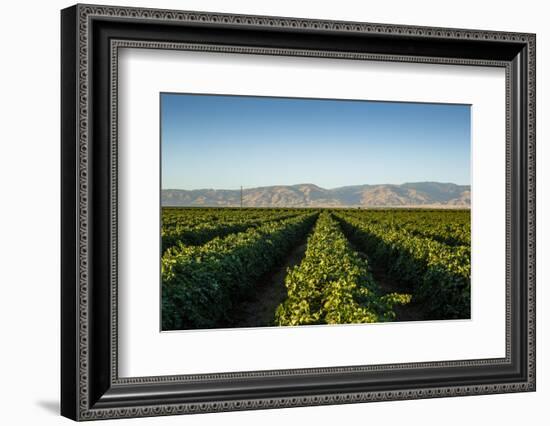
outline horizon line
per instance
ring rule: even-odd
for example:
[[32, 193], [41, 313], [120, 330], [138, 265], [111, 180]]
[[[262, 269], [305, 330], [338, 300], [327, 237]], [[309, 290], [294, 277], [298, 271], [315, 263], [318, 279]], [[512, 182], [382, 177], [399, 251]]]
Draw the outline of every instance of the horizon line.
[[238, 191], [242, 189], [246, 190], [277, 187], [287, 187], [304, 186], [308, 185], [317, 187], [326, 190], [332, 190], [351, 187], [364, 186], [380, 186], [384, 185], [391, 186], [401, 186], [409, 184], [423, 184], [432, 183], [446, 185], [466, 186], [471, 187], [471, 183], [463, 184], [451, 182], [431, 181], [407, 181], [399, 184], [393, 183], [358, 184], [353, 184], [327, 188], [310, 182], [291, 184], [276, 184], [257, 186], [242, 186], [234, 188], [226, 188], [204, 187], [195, 188], [191, 189], [187, 188], [174, 188], [176, 187], [161, 188], [162, 191], [173, 190], [191, 191], [212, 190]]

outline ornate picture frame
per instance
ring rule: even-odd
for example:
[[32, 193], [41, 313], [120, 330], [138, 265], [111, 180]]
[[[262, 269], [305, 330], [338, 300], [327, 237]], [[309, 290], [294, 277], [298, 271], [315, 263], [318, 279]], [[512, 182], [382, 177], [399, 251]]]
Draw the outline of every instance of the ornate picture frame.
[[[74, 420], [86, 420], [364, 402], [535, 391], [535, 38], [533, 34], [349, 22], [87, 5], [79, 4], [61, 11], [62, 92], [61, 151], [62, 230], [61, 335], [61, 414]], [[142, 377], [119, 377], [117, 265], [118, 253], [117, 119], [118, 49], [130, 47], [140, 49], [185, 50], [282, 56], [499, 67], [506, 71], [506, 302], [506, 356], [502, 358], [327, 367]]]

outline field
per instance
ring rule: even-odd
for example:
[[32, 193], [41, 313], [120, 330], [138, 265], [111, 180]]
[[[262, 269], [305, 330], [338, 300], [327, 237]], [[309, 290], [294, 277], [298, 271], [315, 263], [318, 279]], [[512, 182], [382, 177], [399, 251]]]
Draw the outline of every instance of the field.
[[342, 209], [162, 208], [162, 330], [174, 330], [237, 327], [284, 326], [449, 319], [470, 318], [470, 210], [415, 210], [399, 209], [377, 210]]

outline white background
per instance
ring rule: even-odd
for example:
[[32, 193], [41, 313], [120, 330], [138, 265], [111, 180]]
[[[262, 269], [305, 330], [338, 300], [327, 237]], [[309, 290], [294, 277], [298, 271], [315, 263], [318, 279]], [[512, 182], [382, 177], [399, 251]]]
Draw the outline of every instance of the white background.
[[[0, 175], [2, 202], [0, 229], [2, 267], [0, 271], [0, 322], [2, 329], [2, 350], [0, 354], [0, 389], [2, 424], [69, 424], [68, 420], [58, 417], [59, 369], [59, 9], [71, 3], [53, 0], [48, 2], [11, 2], [2, 6], [2, 62], [0, 84], [1, 123], [0, 128]], [[102, 3], [142, 6], [363, 21], [533, 32], [537, 32], [538, 162], [537, 188], [538, 328], [538, 392], [529, 394], [517, 394], [305, 408], [164, 418], [108, 421], [102, 424], [176, 424], [203, 425], [230, 424], [249, 425], [282, 423], [328, 425], [349, 422], [420, 425], [466, 425], [488, 420], [494, 425], [545, 424], [550, 393], [550, 369], [548, 365], [548, 342], [550, 331], [547, 287], [549, 278], [550, 234], [546, 218], [550, 217], [548, 194], [550, 153], [547, 143], [549, 126], [542, 120], [550, 114], [548, 86], [545, 76], [550, 75], [550, 35], [543, 1], [464, 1], [445, 4], [438, 1], [353, 2], [344, 0], [333, 2], [284, 0], [257, 2], [236, 0], [154, 1], [111, 2], [106, 0]]]
[[[119, 374], [123, 377], [261, 370], [466, 359], [497, 358], [505, 356], [505, 73], [501, 68], [331, 60], [324, 58], [274, 57], [258, 55], [232, 55], [216, 53], [123, 49], [119, 55], [119, 224]], [[159, 333], [159, 186], [159, 92], [194, 92], [203, 93], [431, 102], [472, 104], [472, 233], [472, 320], [299, 327], [211, 330]], [[220, 357], [213, 347], [232, 348]], [[493, 164], [489, 174], [486, 164]]]

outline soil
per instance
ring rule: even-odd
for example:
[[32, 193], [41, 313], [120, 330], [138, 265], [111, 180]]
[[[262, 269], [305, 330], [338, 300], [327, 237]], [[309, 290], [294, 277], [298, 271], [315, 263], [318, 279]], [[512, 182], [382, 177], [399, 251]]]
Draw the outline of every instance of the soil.
[[304, 240], [290, 252], [285, 259], [271, 271], [263, 276], [255, 287], [255, 291], [253, 295], [246, 300], [240, 303], [237, 311], [234, 316], [236, 319], [234, 327], [249, 327], [270, 326], [274, 326], [275, 313], [276, 309], [280, 303], [286, 299], [287, 293], [284, 281], [288, 268], [292, 267], [300, 263], [305, 254], [306, 246], [306, 240]]
[[[420, 305], [411, 302], [408, 304], [395, 306], [394, 309], [397, 318], [393, 321], [418, 321], [424, 319], [422, 308]], [[396, 284], [392, 280], [388, 278], [384, 271], [379, 269], [370, 269], [375, 282], [379, 285], [382, 294], [386, 294], [395, 292], [398, 293], [411, 293], [411, 291]]]
[[[383, 295], [390, 293], [411, 293], [410, 289], [405, 288], [392, 280], [383, 269], [371, 267], [371, 273], [375, 281], [378, 285]], [[408, 303], [410, 304], [394, 306], [394, 310], [396, 314], [396, 319], [393, 321], [418, 321], [424, 319], [423, 311], [421, 306], [412, 302]], [[368, 256], [363, 252], [359, 250], [350, 242], [354, 250], [362, 257], [368, 260]]]
[[[236, 319], [232, 327], [251, 327], [274, 326], [275, 311], [279, 304], [286, 299], [287, 293], [284, 281], [288, 269], [300, 263], [305, 254], [307, 240], [305, 239], [292, 250], [285, 259], [271, 271], [263, 276], [255, 287], [255, 292], [247, 299], [241, 302], [231, 317]], [[388, 277], [384, 270], [371, 267], [371, 272], [375, 281], [379, 285], [382, 295], [394, 292], [401, 293], [411, 293], [410, 289], [405, 288], [396, 283]], [[395, 321], [418, 321], [424, 318], [422, 306], [412, 302], [402, 306], [395, 306], [396, 317]], [[351, 243], [353, 248], [362, 257], [368, 260], [368, 256], [359, 250]]]

